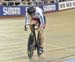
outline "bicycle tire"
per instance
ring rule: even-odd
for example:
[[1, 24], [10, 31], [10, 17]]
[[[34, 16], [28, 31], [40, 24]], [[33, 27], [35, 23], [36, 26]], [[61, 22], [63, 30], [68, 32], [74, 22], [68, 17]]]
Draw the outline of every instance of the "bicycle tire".
[[31, 59], [34, 53], [35, 41], [35, 40], [34, 36], [30, 34], [29, 36], [28, 43], [27, 47], [28, 57]]
[[38, 35], [37, 38], [38, 36], [37, 41], [37, 53], [39, 57], [42, 55], [39, 53], [40, 47], [41, 44], [40, 43], [39, 33]]

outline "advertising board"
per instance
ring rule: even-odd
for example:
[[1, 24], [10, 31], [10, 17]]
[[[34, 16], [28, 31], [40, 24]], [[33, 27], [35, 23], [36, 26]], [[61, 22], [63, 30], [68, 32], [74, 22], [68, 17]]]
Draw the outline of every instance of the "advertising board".
[[62, 2], [58, 3], [58, 10], [62, 10], [66, 9], [75, 8], [75, 1], [65, 1], [67, 2]]
[[54, 4], [50, 5], [44, 5], [43, 8], [44, 12], [55, 11], [56, 9], [56, 5]]
[[[0, 6], [0, 16], [25, 16], [28, 6]], [[40, 5], [39, 7], [45, 12], [56, 11], [56, 4], [50, 4], [46, 5]]]

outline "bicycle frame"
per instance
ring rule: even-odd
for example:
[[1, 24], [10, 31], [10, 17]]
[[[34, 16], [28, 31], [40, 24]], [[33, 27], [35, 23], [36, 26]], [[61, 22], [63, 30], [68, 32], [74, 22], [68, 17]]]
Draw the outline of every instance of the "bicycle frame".
[[31, 24], [31, 33], [33, 33], [34, 38], [35, 36], [35, 41], [37, 37], [36, 33], [37, 35], [36, 31], [39, 27], [39, 25], [37, 25], [33, 24], [32, 26]]
[[[41, 40], [37, 39], [39, 37], [36, 37], [40, 35], [39, 34], [38, 32], [36, 36], [36, 32], [35, 30], [39, 28], [38, 26], [36, 29], [34, 23], [32, 26], [32, 31], [30, 32], [32, 32], [35, 39], [34, 44], [33, 44], [36, 50], [37, 47], [37, 52], [38, 56], [42, 55], [39, 53], [39, 49], [40, 43], [39, 41]], [[38, 42], [36, 41], [38, 40]]]

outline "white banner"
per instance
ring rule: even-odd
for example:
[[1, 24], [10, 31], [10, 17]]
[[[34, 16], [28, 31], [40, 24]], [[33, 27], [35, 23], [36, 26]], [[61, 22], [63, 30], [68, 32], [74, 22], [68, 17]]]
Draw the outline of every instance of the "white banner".
[[73, 8], [75, 8], [75, 1], [65, 1], [67, 2], [62, 2], [58, 3], [58, 9], [61, 10]]
[[52, 5], [44, 5], [43, 7], [44, 11], [51, 11], [56, 10], [56, 5], [54, 4]]
[[20, 15], [21, 14], [21, 10], [20, 7], [3, 7], [3, 15]]

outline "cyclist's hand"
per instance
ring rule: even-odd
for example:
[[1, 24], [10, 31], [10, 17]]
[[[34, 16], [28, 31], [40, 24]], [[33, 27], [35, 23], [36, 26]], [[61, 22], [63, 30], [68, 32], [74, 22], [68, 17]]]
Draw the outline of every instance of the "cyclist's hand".
[[26, 29], [23, 30], [27, 31], [27, 28], [25, 24], [24, 28]]
[[45, 28], [45, 25], [40, 25], [40, 28], [43, 29]]

